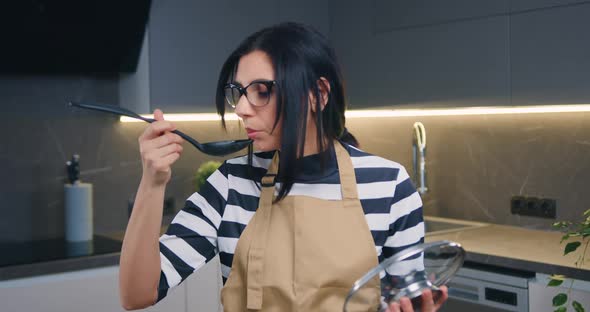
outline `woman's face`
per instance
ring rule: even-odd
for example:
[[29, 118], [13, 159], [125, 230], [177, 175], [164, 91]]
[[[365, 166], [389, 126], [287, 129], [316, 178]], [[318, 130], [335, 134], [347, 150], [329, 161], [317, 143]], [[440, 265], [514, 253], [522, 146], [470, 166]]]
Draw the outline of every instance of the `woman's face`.
[[[242, 119], [249, 138], [253, 140], [254, 148], [259, 151], [265, 151], [278, 150], [280, 147], [282, 128], [282, 122], [280, 120], [273, 132], [273, 127], [275, 120], [277, 107], [276, 84], [272, 90], [268, 104], [263, 106], [253, 106], [245, 96], [240, 97], [235, 109], [236, 114]], [[274, 81], [274, 69], [271, 61], [267, 54], [261, 51], [254, 51], [241, 57], [237, 69], [234, 82], [242, 87], [246, 87], [254, 81]]]

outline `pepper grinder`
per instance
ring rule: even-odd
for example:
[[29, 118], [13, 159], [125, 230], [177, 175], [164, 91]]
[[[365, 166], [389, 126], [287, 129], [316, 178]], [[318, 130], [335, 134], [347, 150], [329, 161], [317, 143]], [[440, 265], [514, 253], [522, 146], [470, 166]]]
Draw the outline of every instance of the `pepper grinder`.
[[93, 199], [92, 184], [88, 183], [82, 183], [79, 178], [80, 174], [80, 163], [79, 165], [80, 155], [74, 154], [71, 160], [66, 162], [66, 169], [69, 182], [64, 185], [65, 199], [65, 237], [67, 242], [76, 242], [91, 241], [93, 238]]

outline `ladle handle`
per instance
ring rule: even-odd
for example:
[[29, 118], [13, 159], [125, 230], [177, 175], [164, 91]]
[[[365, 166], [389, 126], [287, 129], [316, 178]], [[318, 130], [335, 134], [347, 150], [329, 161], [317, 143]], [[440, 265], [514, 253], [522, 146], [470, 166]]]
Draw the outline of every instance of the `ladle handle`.
[[[157, 120], [151, 118], [147, 118], [140, 115], [136, 113], [119, 106], [104, 104], [98, 105], [85, 103], [73, 102], [73, 101], [68, 104], [71, 106], [108, 112], [118, 115], [121, 115], [145, 121], [145, 122], [152, 123]], [[201, 144], [189, 136], [178, 130], [173, 130], [172, 132], [180, 136], [191, 144], [199, 150], [203, 150]]]
[[122, 107], [113, 105], [105, 104], [100, 104], [83, 103], [72, 101], [68, 105], [76, 107], [96, 110], [105, 112], [114, 113], [112, 114], [127, 116], [133, 118], [144, 120], [140, 115], [134, 112]]
[[[191, 137], [187, 135], [179, 130], [174, 130], [170, 132], [177, 134], [178, 135], [198, 149], [201, 150], [201, 145]], [[149, 123], [152, 123], [156, 121], [155, 119], [139, 116], [137, 117], [131, 117], [134, 118], [140, 119]]]

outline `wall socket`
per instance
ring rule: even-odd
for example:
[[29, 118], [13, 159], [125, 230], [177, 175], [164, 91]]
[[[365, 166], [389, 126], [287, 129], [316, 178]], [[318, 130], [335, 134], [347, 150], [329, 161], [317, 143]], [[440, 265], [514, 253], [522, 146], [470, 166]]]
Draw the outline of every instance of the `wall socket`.
[[552, 219], [556, 219], [556, 199], [521, 196], [513, 196], [510, 203], [511, 213], [520, 215], [538, 217]]

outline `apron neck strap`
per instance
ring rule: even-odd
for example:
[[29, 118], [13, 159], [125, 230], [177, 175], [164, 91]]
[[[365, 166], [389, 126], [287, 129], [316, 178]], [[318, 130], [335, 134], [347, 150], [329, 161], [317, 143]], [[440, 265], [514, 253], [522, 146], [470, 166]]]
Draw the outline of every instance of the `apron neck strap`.
[[261, 181], [261, 185], [263, 189], [269, 187], [274, 187], [278, 169], [279, 161], [279, 153], [280, 152], [276, 151], [275, 152], [270, 165], [268, 169], [266, 174], [263, 177]]
[[339, 173], [341, 184], [342, 200], [358, 200], [358, 194], [357, 190], [356, 177], [352, 161], [348, 153], [341, 143], [335, 140], [334, 144]]
[[[355, 173], [351, 158], [346, 150], [339, 141], [335, 141], [334, 146], [338, 167], [341, 184], [342, 200], [358, 200], [358, 196]], [[265, 194], [264, 188], [272, 188], [273, 190], [268, 193], [273, 194], [275, 182], [277, 174], [279, 162], [279, 153], [275, 152], [268, 170], [261, 180], [261, 185]]]

